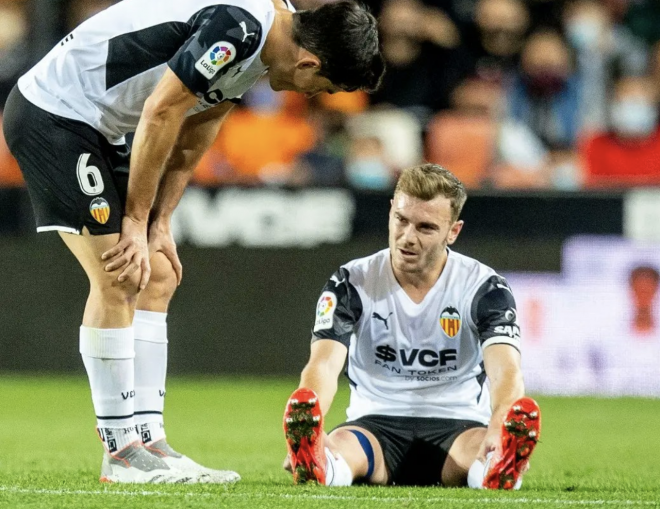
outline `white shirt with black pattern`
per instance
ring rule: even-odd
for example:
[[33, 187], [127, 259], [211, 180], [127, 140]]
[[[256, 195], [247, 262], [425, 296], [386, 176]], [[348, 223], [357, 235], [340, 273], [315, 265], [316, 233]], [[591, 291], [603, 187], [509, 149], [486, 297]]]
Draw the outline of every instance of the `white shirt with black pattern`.
[[379, 415], [460, 419], [488, 423], [491, 414], [489, 392], [484, 383], [483, 348], [493, 344], [506, 344], [520, 350], [520, 335], [514, 298], [506, 280], [482, 263], [448, 249], [448, 259], [440, 277], [420, 304], [413, 302], [400, 286], [392, 271], [389, 248], [368, 257], [351, 261], [340, 268], [326, 284], [317, 305], [316, 319], [312, 340], [327, 339], [339, 341], [348, 347], [347, 375], [352, 390], [347, 416], [350, 421], [366, 415]]

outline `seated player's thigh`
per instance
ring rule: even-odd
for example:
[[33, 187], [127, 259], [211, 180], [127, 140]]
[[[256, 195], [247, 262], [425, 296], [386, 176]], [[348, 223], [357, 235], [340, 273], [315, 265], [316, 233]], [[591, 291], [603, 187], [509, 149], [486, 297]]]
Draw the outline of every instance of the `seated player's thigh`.
[[140, 294], [138, 300], [137, 309], [146, 311], [163, 312], [167, 312], [168, 305], [176, 290], [177, 286], [177, 277], [173, 267], [169, 259], [161, 252], [156, 252], [150, 257], [151, 273], [149, 282], [147, 286]]
[[338, 428], [331, 432], [327, 445], [332, 452], [341, 454], [351, 468], [356, 478], [364, 478], [368, 471], [368, 460], [365, 452], [356, 435], [349, 430], [355, 430], [361, 432], [369, 441], [372, 447], [374, 455], [374, 468], [372, 476], [368, 479], [363, 479], [371, 484], [384, 485], [388, 483], [389, 478], [382, 449], [380, 444], [374, 435], [370, 432], [357, 426], [346, 426]]
[[452, 487], [459, 486], [465, 486], [467, 482], [467, 474], [470, 467], [476, 459], [480, 447], [484, 439], [486, 432], [486, 427], [475, 427], [466, 430], [457, 437], [451, 446], [445, 462], [443, 466], [441, 477], [443, 485]]

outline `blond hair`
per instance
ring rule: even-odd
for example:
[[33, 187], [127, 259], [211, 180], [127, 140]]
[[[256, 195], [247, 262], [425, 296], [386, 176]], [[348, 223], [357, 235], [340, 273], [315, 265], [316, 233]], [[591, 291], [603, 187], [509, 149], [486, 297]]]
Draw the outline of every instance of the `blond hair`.
[[452, 221], [457, 221], [467, 198], [467, 194], [464, 186], [456, 176], [440, 165], [428, 163], [406, 169], [402, 172], [397, 182], [394, 194], [401, 193], [426, 201], [430, 201], [438, 196], [443, 196], [451, 200]]

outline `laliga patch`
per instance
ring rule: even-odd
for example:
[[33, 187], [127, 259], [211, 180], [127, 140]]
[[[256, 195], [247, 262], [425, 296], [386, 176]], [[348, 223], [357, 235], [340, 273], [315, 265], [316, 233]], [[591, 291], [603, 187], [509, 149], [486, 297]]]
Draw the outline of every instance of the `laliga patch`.
[[236, 48], [229, 42], [223, 40], [212, 45], [210, 50], [208, 51], [196, 62], [195, 67], [202, 75], [209, 79], [213, 78], [219, 70], [234, 60], [236, 56]]
[[448, 337], [452, 338], [456, 336], [460, 330], [461, 324], [461, 318], [458, 310], [453, 307], [449, 306], [444, 309], [441, 314], [440, 321], [441, 326], [444, 332]]
[[108, 220], [110, 215], [110, 205], [105, 199], [97, 197], [92, 200], [89, 207], [90, 212], [94, 219], [101, 224], [105, 224]]
[[333, 326], [333, 319], [337, 304], [337, 299], [335, 294], [331, 292], [325, 291], [322, 294], [318, 302], [316, 312], [316, 319], [314, 328], [314, 332], [321, 330], [331, 329]]

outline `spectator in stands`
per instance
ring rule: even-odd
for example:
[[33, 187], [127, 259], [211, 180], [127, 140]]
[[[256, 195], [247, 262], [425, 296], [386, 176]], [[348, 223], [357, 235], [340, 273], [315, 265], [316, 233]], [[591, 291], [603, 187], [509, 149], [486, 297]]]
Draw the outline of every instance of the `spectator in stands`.
[[582, 152], [585, 168], [586, 186], [594, 188], [616, 188], [643, 185], [660, 185], [660, 131], [658, 127], [658, 93], [652, 81], [646, 77], [623, 77], [616, 82], [612, 101], [609, 112], [610, 130], [593, 136], [585, 142]]
[[385, 0], [380, 17], [381, 38], [383, 52], [388, 68], [381, 89], [371, 97], [374, 103], [385, 103], [395, 107], [411, 109], [422, 121], [429, 113], [447, 106], [449, 94], [459, 79], [462, 66], [454, 54], [461, 42], [459, 30], [443, 10], [423, 5], [420, 0]]
[[313, 147], [299, 156], [289, 182], [293, 185], [327, 186], [334, 187], [346, 185], [345, 167], [344, 163], [349, 154], [351, 142], [350, 137], [346, 130], [347, 119], [363, 112], [368, 108], [369, 100], [365, 93], [358, 91], [352, 93], [320, 94], [312, 99], [309, 103], [309, 112], [308, 119], [314, 129], [316, 141]]
[[502, 84], [472, 77], [460, 84], [452, 95], [453, 109], [437, 115], [429, 125], [427, 140], [427, 155], [429, 160], [447, 167], [469, 187], [493, 186], [499, 188], [542, 188], [551, 186], [551, 171], [549, 154], [541, 142], [524, 123], [504, 117], [505, 97]]
[[603, 130], [607, 125], [607, 105], [610, 91], [616, 77], [623, 75], [643, 75], [647, 70], [648, 52], [644, 44], [630, 33], [628, 29], [615, 23], [612, 14], [605, 4], [599, 0], [576, 0], [567, 5], [564, 16], [564, 24], [568, 39], [576, 53], [577, 69], [581, 78], [582, 129], [591, 130]]
[[510, 81], [518, 65], [520, 54], [530, 22], [529, 13], [525, 4], [520, 0], [480, 0], [476, 7], [474, 32], [465, 38], [465, 60], [468, 73], [481, 77], [490, 81], [496, 80], [505, 83]]
[[543, 29], [535, 32], [528, 39], [522, 52], [520, 69], [509, 94], [509, 114], [513, 119], [526, 123], [550, 150], [571, 148], [575, 145], [581, 121], [580, 116], [580, 80], [574, 71], [569, 48], [559, 33], [552, 30]]

